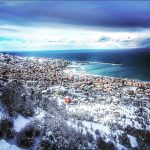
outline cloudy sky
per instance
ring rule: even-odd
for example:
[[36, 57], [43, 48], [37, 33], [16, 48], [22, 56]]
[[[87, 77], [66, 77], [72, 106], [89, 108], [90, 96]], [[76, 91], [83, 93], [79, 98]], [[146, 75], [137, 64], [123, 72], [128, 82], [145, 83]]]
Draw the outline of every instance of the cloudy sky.
[[17, 50], [45, 50], [78, 49], [113, 49], [136, 48], [150, 48], [150, 1], [111, 1], [107, 2], [103, 1], [65, 1], [61, 0], [57, 1], [28, 1], [19, 0], [15, 1], [0, 1], [0, 51]]

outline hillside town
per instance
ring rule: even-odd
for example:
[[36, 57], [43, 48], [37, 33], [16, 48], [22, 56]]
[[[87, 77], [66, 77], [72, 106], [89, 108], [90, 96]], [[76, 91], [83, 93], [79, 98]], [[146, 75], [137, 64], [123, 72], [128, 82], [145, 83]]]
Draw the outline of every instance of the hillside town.
[[[84, 72], [79, 72], [76, 68], [81, 66], [76, 62], [70, 62], [66, 60], [46, 58], [30, 57], [23, 57], [10, 55], [0, 53], [0, 99], [1, 105], [0, 114], [1, 118], [13, 118], [15, 124], [16, 117], [17, 113], [23, 117], [22, 127], [19, 131], [27, 126], [29, 122], [38, 121], [39, 126], [43, 130], [35, 141], [29, 147], [14, 141], [14, 142], [7, 141], [6, 137], [3, 138], [0, 130], [0, 136], [4, 144], [4, 140], [10, 144], [15, 143], [18, 149], [37, 149], [41, 150], [62, 149], [62, 147], [57, 145], [62, 145], [64, 149], [70, 149], [69, 140], [73, 149], [78, 149], [80, 150], [85, 149], [89, 150], [93, 149], [107, 150], [111, 149], [128, 150], [149, 150], [150, 148], [150, 82], [121, 78], [96, 76], [88, 74]], [[8, 105], [6, 101], [10, 98], [13, 93], [10, 88], [12, 86], [13, 91], [19, 95], [21, 95], [21, 100], [16, 101], [19, 96], [15, 96], [16, 102], [12, 105], [17, 108], [15, 109], [10, 106], [11, 100]], [[68, 131], [60, 131], [59, 136], [54, 132], [56, 127], [61, 130], [63, 125]], [[24, 112], [18, 108], [15, 103], [21, 103], [22, 100]], [[69, 135], [73, 129], [74, 136], [78, 133], [81, 137], [76, 140], [76, 138]], [[46, 148], [42, 148], [42, 142], [48, 145]], [[53, 142], [48, 141], [51, 136]], [[16, 138], [19, 134], [16, 130]], [[32, 107], [32, 109], [26, 109], [26, 108]], [[26, 98], [26, 103], [23, 102]], [[19, 91], [15, 92], [17, 88]], [[79, 139], [82, 137], [81, 142]], [[32, 116], [32, 110], [34, 108]]]

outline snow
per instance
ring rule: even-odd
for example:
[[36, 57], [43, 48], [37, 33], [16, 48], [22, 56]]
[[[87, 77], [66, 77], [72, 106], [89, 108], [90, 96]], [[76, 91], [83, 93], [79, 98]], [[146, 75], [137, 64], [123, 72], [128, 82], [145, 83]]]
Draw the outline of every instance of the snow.
[[52, 135], [52, 132], [50, 130], [47, 134], [48, 136]]
[[15, 119], [14, 120], [14, 127], [15, 131], [19, 132], [20, 130], [26, 126], [26, 124], [30, 122], [30, 119], [27, 119], [20, 115], [17, 115], [19, 116]]
[[58, 104], [61, 105], [64, 103], [63, 99], [62, 99], [58, 97], [57, 100], [58, 100]]
[[[116, 129], [115, 133], [114, 131], [113, 133], [109, 127], [109, 122], [112, 123], [117, 123], [121, 125], [123, 127], [127, 127], [125, 126], [129, 125], [136, 128], [141, 128], [141, 126], [135, 118], [137, 117], [135, 113], [134, 112], [138, 109], [134, 106], [130, 107], [123, 105], [119, 105], [119, 103], [116, 107], [114, 104], [109, 104], [103, 103], [105, 104], [83, 103], [81, 102], [76, 105], [67, 105], [66, 108], [70, 113], [79, 113], [77, 114], [84, 113], [82, 114], [90, 112], [89, 113], [90, 116], [94, 116], [94, 121], [98, 122], [96, 123], [92, 122], [84, 120], [84, 122], [82, 119], [82, 125], [77, 126], [77, 122], [72, 122], [71, 120], [67, 122], [70, 127], [71, 125], [74, 129], [78, 130], [82, 129], [83, 133], [84, 134], [85, 134], [87, 130], [95, 137], [94, 131], [97, 129], [100, 131], [102, 137], [105, 137], [105, 141], [107, 141], [112, 140], [112, 142], [115, 142], [111, 139], [111, 137], [112, 134], [118, 136], [117, 132], [118, 133], [123, 133], [125, 132], [120, 130], [120, 131]], [[131, 145], [133, 148], [138, 147], [138, 144], [135, 137], [128, 135]], [[119, 141], [114, 145], [120, 150], [126, 150], [127, 148], [119, 143]], [[118, 101], [119, 100], [112, 96], [112, 99], [116, 101]], [[119, 114], [118, 118], [114, 115]], [[124, 116], [125, 116], [125, 118], [121, 118]]]
[[36, 119], [40, 119], [44, 118], [45, 114], [45, 111], [41, 109], [36, 117]]
[[21, 150], [21, 149], [14, 145], [12, 145], [8, 143], [4, 140], [0, 140], [0, 149], [3, 150]]
[[42, 120], [45, 116], [46, 112], [42, 109], [38, 108], [36, 111], [36, 113], [35, 117], [25, 118], [23, 116], [19, 115], [18, 116], [15, 120], [14, 118], [14, 127], [15, 131], [19, 132], [21, 129], [22, 129], [29, 123], [35, 119]]
[[70, 69], [72, 70], [68, 69], [66, 69], [65, 68], [64, 73], [69, 74], [73, 73], [77, 73], [76, 69]]
[[117, 146], [118, 150], [126, 150], [128, 149], [124, 146], [118, 143], [117, 142]]
[[[36, 110], [37, 112], [35, 116], [36, 117], [32, 117], [26, 118], [21, 115], [18, 115], [17, 118], [12, 119], [14, 120], [14, 129], [17, 133], [18, 132], [22, 129], [29, 123], [33, 120], [36, 119], [43, 119], [45, 115], [46, 112], [43, 110], [39, 108]], [[19, 148], [16, 146], [12, 144], [7, 143], [5, 140], [0, 140], [0, 150], [24, 150], [20, 148]], [[5, 115], [3, 111], [2, 112], [2, 108], [0, 112], [0, 117], [4, 116]]]
[[130, 135], [128, 135], [128, 137], [130, 141], [132, 147], [138, 147], [138, 142], [137, 144], [136, 138]]
[[71, 120], [66, 122], [68, 123], [68, 125], [73, 127], [74, 129], [78, 131], [82, 129], [83, 133], [86, 134], [87, 130], [86, 132], [86, 127], [88, 131], [92, 134], [93, 134], [94, 138], [96, 138], [95, 133], [96, 130], [98, 129], [100, 131], [101, 135], [105, 135], [104, 136], [107, 134], [108, 136], [110, 134], [110, 130], [109, 127], [105, 126], [101, 124], [94, 123], [89, 121], [80, 121], [82, 122], [82, 126], [78, 126], [75, 122], [74, 124]]
[[0, 118], [4, 118], [2, 117], [6, 116], [6, 114], [4, 109], [0, 104]]
[[43, 59], [38, 59], [40, 63], [43, 63]]
[[0, 110], [0, 118], [2, 118], [3, 114]]
[[123, 87], [123, 91], [131, 90], [136, 91], [137, 87], [129, 86], [125, 87]]
[[44, 118], [46, 113], [43, 109], [39, 108], [36, 110], [37, 115], [34, 117], [37, 119], [43, 119]]
[[85, 128], [86, 126], [88, 129], [92, 129], [90, 128], [92, 127], [94, 131], [98, 129], [102, 135], [103, 132], [103, 134], [107, 133], [105, 134], [110, 134], [110, 130], [108, 126], [105, 126], [101, 124], [89, 122], [90, 121], [82, 121], [82, 122]]
[[82, 127], [77, 125], [77, 124], [72, 123], [71, 121], [67, 121], [67, 124], [72, 127], [77, 131], [81, 131], [81, 128], [83, 130], [83, 134], [86, 134], [86, 132], [85, 128]]

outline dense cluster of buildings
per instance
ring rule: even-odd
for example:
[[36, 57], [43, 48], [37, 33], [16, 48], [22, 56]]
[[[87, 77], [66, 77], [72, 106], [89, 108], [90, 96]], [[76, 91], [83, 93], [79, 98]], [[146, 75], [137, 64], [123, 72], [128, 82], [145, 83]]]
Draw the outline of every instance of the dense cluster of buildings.
[[61, 75], [60, 73], [62, 70], [69, 62], [64, 60], [53, 59], [49, 59], [43, 58], [45, 59], [26, 57], [26, 58], [15, 56], [0, 54], [0, 78], [11, 79], [23, 80], [28, 81], [38, 81], [41, 83], [50, 85], [54, 83], [62, 81], [61, 80]]

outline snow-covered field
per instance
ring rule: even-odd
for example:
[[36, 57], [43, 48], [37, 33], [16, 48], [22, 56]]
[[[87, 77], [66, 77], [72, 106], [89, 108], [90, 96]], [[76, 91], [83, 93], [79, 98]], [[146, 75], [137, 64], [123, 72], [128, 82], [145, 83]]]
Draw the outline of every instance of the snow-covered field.
[[[117, 103], [110, 102], [108, 103], [103, 101], [99, 103], [96, 103], [86, 102], [82, 100], [83, 96], [81, 92], [78, 96], [78, 98], [69, 96], [74, 99], [71, 104], [66, 104], [66, 109], [69, 115], [70, 115], [70, 119], [67, 121], [68, 125], [76, 129], [77, 130], [83, 130], [83, 134], [86, 134], [86, 130], [93, 134], [93, 135], [96, 139], [96, 136], [95, 131], [98, 130], [103, 138], [104, 138], [106, 142], [111, 141], [116, 145], [118, 149], [127, 149], [129, 148], [120, 143], [118, 136], [122, 136], [123, 133], [125, 133], [125, 127], [126, 129], [129, 125], [130, 126], [136, 129], [150, 130], [150, 126], [149, 121], [147, 123], [143, 116], [140, 117], [142, 121], [141, 122], [137, 119], [138, 117], [136, 113], [136, 111], [140, 109], [136, 106], [132, 106], [132, 104], [126, 105], [122, 105], [121, 103], [115, 104]], [[129, 141], [132, 148], [138, 147], [138, 145], [137, 138], [127, 133], [126, 135]], [[63, 87], [59, 86], [58, 86], [51, 88], [53, 97], [55, 95], [55, 91], [60, 90], [58, 91], [63, 91], [68, 90]], [[56, 94], [57, 95], [57, 99], [60, 104], [63, 104], [63, 100], [62, 97]], [[143, 107], [143, 108], [146, 112], [144, 113], [149, 117], [150, 113], [147, 109]], [[112, 96], [113, 101], [118, 101], [116, 97]], [[70, 89], [71, 92], [72, 90], [72, 95], [74, 95], [73, 91], [76, 91], [72, 89]], [[142, 127], [143, 123], [145, 126], [145, 128]], [[111, 98], [110, 95], [109, 98]], [[68, 92], [69, 93], [69, 89]]]

